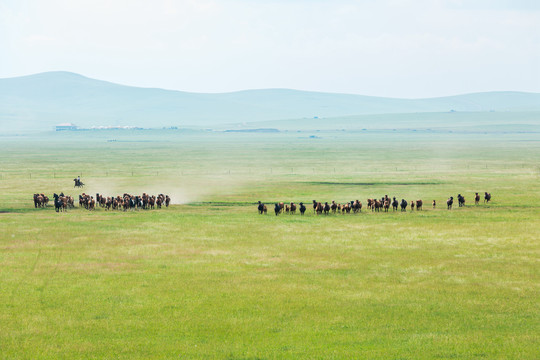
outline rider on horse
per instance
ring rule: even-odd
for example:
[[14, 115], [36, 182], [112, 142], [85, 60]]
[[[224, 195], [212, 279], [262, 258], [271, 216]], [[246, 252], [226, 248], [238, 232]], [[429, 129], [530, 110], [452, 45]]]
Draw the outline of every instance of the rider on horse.
[[84, 185], [85, 184], [81, 182], [80, 177], [79, 175], [76, 179], [74, 179], [75, 184], [74, 187], [83, 187]]

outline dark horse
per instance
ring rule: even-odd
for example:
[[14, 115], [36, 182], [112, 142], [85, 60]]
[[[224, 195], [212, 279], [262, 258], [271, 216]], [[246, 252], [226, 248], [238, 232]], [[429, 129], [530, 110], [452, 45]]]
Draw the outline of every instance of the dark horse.
[[279, 204], [277, 203], [275, 203], [274, 212], [275, 210], [275, 215], [278, 216], [281, 211], [281, 208]]
[[460, 194], [458, 194], [458, 203], [459, 207], [463, 207], [465, 204], [465, 200], [464, 196], [463, 196]]
[[406, 200], [402, 199], [401, 204], [400, 202], [401, 211], [406, 211], [406, 210], [408, 203]]
[[63, 211], [65, 210], [63, 202], [60, 198], [58, 194], [54, 193], [54, 202], [55, 210], [56, 212]]
[[261, 201], [258, 201], [258, 210], [259, 214], [266, 214], [267, 210], [267, 208], [265, 204], [261, 203]]
[[304, 214], [306, 210], [306, 209], [305, 205], [301, 202], [300, 203], [300, 211], [301, 215], [305, 215]]
[[75, 184], [74, 187], [80, 187], [78, 188], [84, 187], [84, 183], [79, 179], [76, 178], [74, 179], [73, 180]]

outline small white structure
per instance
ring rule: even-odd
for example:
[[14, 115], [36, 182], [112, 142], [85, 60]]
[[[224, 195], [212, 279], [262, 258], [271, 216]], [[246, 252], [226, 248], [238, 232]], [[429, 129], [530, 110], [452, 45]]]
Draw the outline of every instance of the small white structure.
[[75, 124], [71, 123], [64, 123], [56, 125], [56, 131], [66, 131], [71, 130], [69, 131], [77, 130], [78, 128]]

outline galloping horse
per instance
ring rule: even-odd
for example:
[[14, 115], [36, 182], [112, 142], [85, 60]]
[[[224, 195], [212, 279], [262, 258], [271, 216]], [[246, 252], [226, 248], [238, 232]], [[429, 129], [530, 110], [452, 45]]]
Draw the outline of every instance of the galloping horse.
[[84, 183], [79, 179], [76, 178], [74, 179], [73, 180], [75, 184], [74, 187], [78, 187], [80, 188], [84, 187]]

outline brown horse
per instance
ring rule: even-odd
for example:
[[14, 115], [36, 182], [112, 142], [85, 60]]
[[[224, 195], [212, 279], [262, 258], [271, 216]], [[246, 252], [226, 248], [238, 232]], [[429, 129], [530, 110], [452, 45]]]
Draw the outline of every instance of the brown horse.
[[336, 213], [338, 206], [335, 202], [336, 201], [332, 200], [331, 209], [334, 214]]
[[296, 203], [295, 205], [292, 201], [290, 204], [290, 212], [291, 214], [295, 214], [297, 208]]

